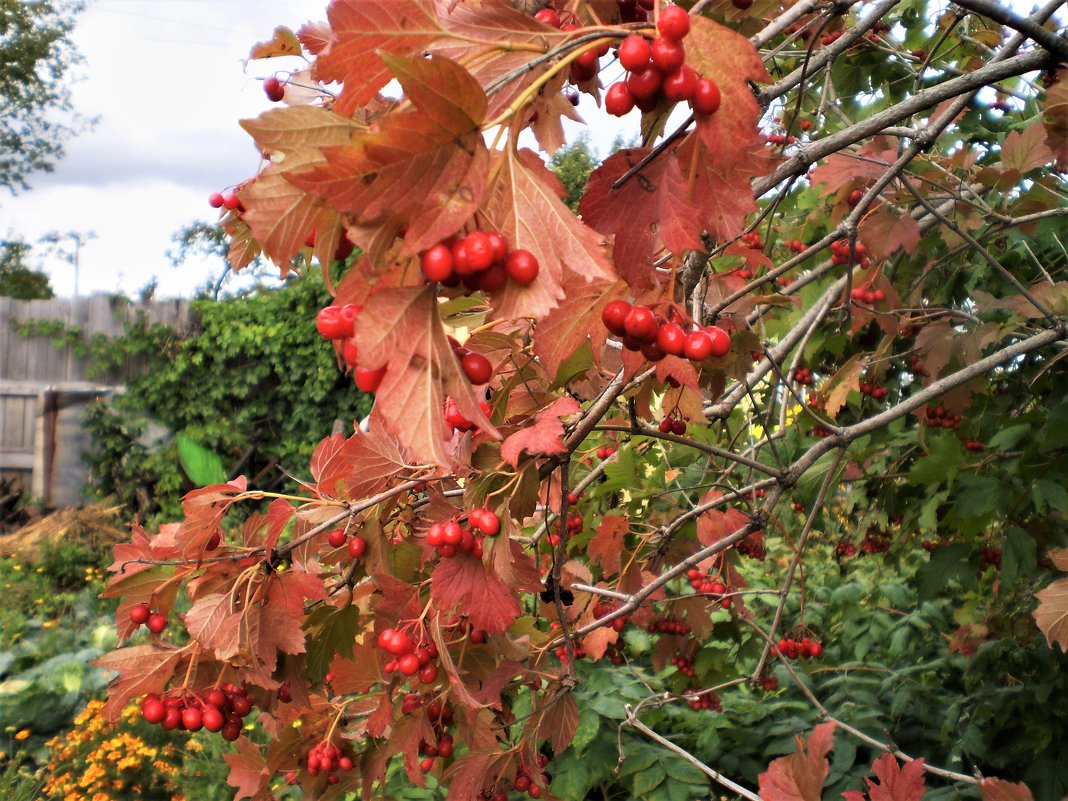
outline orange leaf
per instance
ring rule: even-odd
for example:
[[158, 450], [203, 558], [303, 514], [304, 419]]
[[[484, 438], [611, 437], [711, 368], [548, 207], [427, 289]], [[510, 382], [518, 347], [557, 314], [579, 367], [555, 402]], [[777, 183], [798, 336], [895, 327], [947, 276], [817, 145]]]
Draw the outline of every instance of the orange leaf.
[[117, 720], [128, 700], [152, 693], [162, 693], [173, 676], [182, 656], [182, 651], [161, 648], [150, 643], [115, 650], [93, 660], [90, 663], [106, 671], [118, 671], [118, 675], [108, 683], [108, 699], [103, 709], [104, 717], [111, 722]]
[[310, 469], [320, 495], [355, 499], [370, 496], [384, 489], [391, 478], [406, 466], [397, 442], [385, 432], [364, 432], [357, 430], [348, 440], [338, 433], [322, 440], [312, 456]]
[[[869, 801], [920, 801], [925, 791], [923, 759], [910, 760], [901, 768], [896, 757], [889, 753], [885, 753], [873, 763], [873, 773], [879, 780], [879, 784], [869, 778], [865, 778], [868, 788]], [[864, 793], [857, 791], [848, 791], [843, 794], [847, 801], [863, 801]]]
[[1068, 83], [1062, 80], [1046, 90], [1042, 121], [1046, 131], [1046, 144], [1051, 149], [1059, 167], [1064, 168], [1068, 163]]
[[606, 515], [602, 520], [594, 537], [590, 541], [586, 551], [590, 557], [599, 564], [605, 577], [613, 576], [619, 573], [621, 556], [623, 552], [623, 540], [625, 535], [630, 529], [630, 522], [626, 516], [618, 515]]
[[795, 735], [796, 753], [771, 761], [767, 771], [759, 775], [759, 794], [766, 801], [821, 801], [823, 785], [829, 773], [830, 766], [826, 756], [833, 746], [834, 722], [818, 724], [806, 742], [800, 735]]
[[431, 579], [431, 596], [435, 606], [441, 614], [447, 614], [456, 609], [467, 615], [472, 626], [492, 634], [505, 632], [521, 612], [515, 591], [494, 573], [488, 572], [482, 562], [466, 554], [460, 554], [453, 558], [441, 559], [433, 571]]
[[909, 214], [896, 211], [884, 205], [862, 219], [858, 227], [859, 235], [875, 259], [882, 260], [887, 258], [899, 249], [908, 255], [914, 251], [920, 239], [920, 229], [917, 221]]
[[562, 441], [563, 425], [559, 419], [575, 414], [581, 410], [580, 404], [574, 399], [565, 395], [538, 412], [532, 422], [506, 438], [501, 447], [501, 457], [514, 467], [518, 466], [519, 457], [524, 451], [533, 455], [549, 455], [563, 452], [565, 447]]
[[626, 296], [626, 286], [621, 280], [611, 281], [600, 279], [589, 281], [569, 270], [564, 276], [563, 287], [565, 295], [560, 304], [539, 321], [533, 335], [534, 352], [551, 378], [556, 379], [561, 365], [589, 339], [595, 359], [600, 352], [609, 334], [601, 322], [601, 312], [610, 301]]
[[982, 794], [983, 801], [1032, 801], [1033, 797], [1028, 787], [1023, 783], [1014, 783], [994, 778], [986, 778], [979, 781], [979, 787]]
[[1053, 160], [1054, 154], [1046, 142], [1047, 135], [1045, 126], [1037, 120], [1021, 132], [1013, 131], [1006, 135], [999, 154], [1001, 163], [1004, 168], [1024, 173], [1047, 164]]
[[1062, 578], [1053, 582], [1047, 587], [1036, 594], [1039, 604], [1032, 614], [1038, 627], [1046, 637], [1048, 643], [1051, 648], [1054, 642], [1058, 643], [1063, 651], [1068, 651], [1068, 578]]
[[450, 435], [443, 418], [445, 395], [452, 397], [463, 416], [492, 436], [499, 438], [499, 434], [480, 408], [473, 387], [462, 370], [444, 331], [433, 290], [426, 288], [403, 288], [379, 291], [362, 313], [357, 333], [357, 341], [361, 362], [372, 370], [386, 365], [387, 371], [377, 392], [372, 429], [380, 426], [395, 439], [411, 461], [449, 467], [453, 461], [444, 448]]
[[263, 797], [273, 798], [273, 794], [268, 791], [267, 783], [272, 774], [268, 768], [258, 746], [242, 735], [237, 742], [237, 753], [224, 754], [224, 758], [230, 769], [226, 782], [236, 788], [235, 801], [248, 797], [255, 799]]
[[275, 28], [271, 40], [255, 44], [252, 48], [250, 54], [250, 59], [261, 59], [282, 56], [302, 56], [302, 50], [300, 42], [294, 32], [285, 26], [279, 26]]

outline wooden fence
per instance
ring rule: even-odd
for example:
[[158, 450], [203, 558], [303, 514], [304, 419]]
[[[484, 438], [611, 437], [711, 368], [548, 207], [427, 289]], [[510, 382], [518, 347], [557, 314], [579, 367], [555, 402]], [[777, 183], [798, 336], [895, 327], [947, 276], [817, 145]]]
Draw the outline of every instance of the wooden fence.
[[77, 329], [83, 342], [98, 333], [113, 339], [122, 334], [127, 323], [134, 323], [142, 313], [150, 323], [169, 324], [184, 333], [189, 329], [191, 319], [188, 301], [183, 300], [135, 304], [103, 294], [85, 298], [24, 301], [0, 297], [0, 477], [8, 488], [26, 490], [49, 506], [75, 505], [81, 501], [88, 474], [81, 458], [91, 444], [80, 422], [87, 405], [122, 389], [126, 379], [144, 370], [146, 361], [131, 359], [105, 374], [89, 377], [89, 361], [72, 343], [57, 345], [51, 336], [26, 336], [19, 331], [30, 321], [58, 321], [67, 332]]

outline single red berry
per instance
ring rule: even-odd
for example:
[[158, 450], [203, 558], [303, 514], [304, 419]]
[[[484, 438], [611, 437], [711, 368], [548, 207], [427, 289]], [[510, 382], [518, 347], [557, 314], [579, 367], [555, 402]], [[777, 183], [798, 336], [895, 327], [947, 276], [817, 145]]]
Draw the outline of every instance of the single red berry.
[[225, 706], [227, 702], [227, 697], [224, 691], [219, 688], [214, 688], [207, 693], [205, 697], [205, 701], [207, 704], [221, 708]]
[[494, 262], [503, 262], [507, 256], [508, 250], [508, 242], [506, 238], [498, 232], [494, 231], [486, 234], [489, 239], [493, 249], [493, 258]]
[[167, 709], [164, 703], [157, 697], [148, 696], [142, 703], [141, 708], [143, 717], [145, 721], [151, 724], [157, 724], [163, 721], [167, 713]]
[[711, 78], [703, 77], [698, 79], [694, 93], [690, 100], [691, 106], [696, 114], [710, 115], [716, 112], [720, 106], [721, 96], [718, 85]]
[[662, 351], [666, 354], [676, 356], [683, 356], [685, 349], [686, 335], [682, 328], [677, 323], [669, 322], [660, 326], [657, 336], [657, 344]]
[[285, 88], [276, 76], [269, 76], [264, 80], [263, 87], [268, 98], [273, 102], [279, 102], [284, 98]]
[[657, 362], [665, 358], [667, 354], [661, 350], [654, 339], [653, 341], [641, 344], [640, 351], [645, 358], [651, 362]]
[[685, 51], [683, 45], [675, 40], [662, 36], [654, 41], [651, 48], [651, 60], [653, 65], [665, 75], [677, 70], [685, 63]]
[[130, 621], [137, 625], [142, 625], [146, 623], [151, 615], [151, 611], [148, 605], [144, 603], [141, 603], [131, 608], [129, 615]]
[[224, 203], [224, 198], [222, 194], [218, 192], [214, 192], [209, 195], [208, 201], [211, 208], [221, 208]]
[[322, 337], [331, 340], [340, 339], [345, 336], [344, 329], [344, 324], [341, 318], [341, 307], [335, 306], [328, 306], [319, 310], [316, 319], [316, 324], [317, 330]]
[[550, 26], [557, 28], [561, 28], [561, 20], [558, 13], [553, 8], [543, 8], [537, 12], [534, 16], [536, 20]]
[[711, 356], [713, 349], [713, 342], [710, 336], [704, 331], [696, 331], [689, 334], [686, 341], [685, 350], [685, 356], [692, 361], [703, 361]]
[[354, 338], [350, 337], [343, 340], [342, 349], [342, 358], [346, 365], [353, 368], [357, 367], [358, 361], [358, 349]]
[[166, 628], [167, 622], [166, 616], [161, 613], [157, 612], [150, 615], [146, 622], [146, 626], [152, 633], [157, 634], [161, 633]]
[[456, 265], [456, 271], [462, 275], [467, 271], [472, 272], [480, 272], [490, 267], [494, 260], [494, 243], [486, 233], [479, 231], [475, 231], [464, 238], [462, 251], [467, 261], [465, 266], [467, 270], [461, 270], [460, 265]]
[[479, 353], [470, 352], [463, 356], [461, 360], [461, 366], [469, 381], [474, 385], [479, 386], [487, 383], [490, 379], [493, 373], [492, 365], [486, 357]]
[[431, 684], [436, 681], [438, 674], [438, 670], [437, 665], [431, 663], [423, 666], [419, 670], [418, 675], [421, 682], [425, 684]]
[[704, 332], [710, 336], [713, 345], [711, 355], [715, 357], [721, 357], [727, 354], [730, 349], [730, 335], [723, 329], [715, 325], [705, 327]]
[[454, 269], [454, 261], [451, 249], [445, 245], [440, 243], [421, 253], [420, 266], [425, 277], [432, 282], [443, 282], [452, 277]]
[[362, 557], [366, 550], [366, 540], [359, 536], [354, 536], [349, 540], [347, 545], [349, 556], [354, 559]]
[[478, 289], [484, 292], [496, 292], [502, 290], [507, 284], [509, 276], [504, 261], [495, 261], [491, 267], [477, 275], [478, 283]]
[[177, 707], [168, 706], [161, 724], [165, 730], [170, 731], [177, 729], [182, 723], [182, 711]]
[[188, 707], [181, 711], [182, 727], [186, 730], [192, 732], [199, 731], [202, 727], [202, 714], [200, 709], [195, 707]]
[[605, 109], [608, 114], [619, 117], [626, 116], [634, 107], [634, 100], [626, 83], [621, 81], [611, 85], [606, 92], [604, 101], [605, 105]]
[[454, 520], [450, 520], [444, 524], [442, 538], [445, 545], [453, 546], [457, 546], [462, 542], [463, 536], [463, 529], [458, 522]]
[[536, 257], [530, 251], [523, 249], [518, 249], [510, 252], [507, 257], [505, 264], [508, 276], [514, 281], [522, 285], [528, 285], [536, 279], [540, 270], [540, 266]]
[[631, 310], [631, 306], [626, 300], [616, 300], [607, 304], [602, 312], [602, 321], [606, 328], [612, 333], [618, 336], [622, 336], [626, 334], [624, 323], [626, 317]]
[[354, 378], [356, 386], [361, 390], [365, 392], [372, 393], [376, 391], [380, 385], [386, 372], [385, 366], [375, 370], [357, 366], [354, 371]]
[[398, 665], [400, 672], [407, 676], [412, 676], [419, 672], [420, 668], [418, 657], [413, 653], [408, 653], [399, 658]]
[[686, 423], [682, 419], [676, 418], [671, 421], [671, 433], [680, 436], [684, 435], [686, 433], [687, 427]]
[[850, 193], [847, 199], [847, 202], [850, 207], [854, 207], [859, 204], [859, 203], [863, 197], [864, 193], [861, 189], [853, 189]]
[[240, 205], [240, 201], [234, 192], [224, 196], [223, 204], [226, 209], [232, 211], [237, 209]]
[[689, 15], [682, 7], [675, 5], [668, 5], [661, 10], [657, 24], [657, 28], [662, 36], [677, 41], [682, 40], [688, 33], [690, 29], [690, 22]]
[[662, 74], [654, 65], [650, 64], [643, 70], [630, 73], [626, 80], [627, 87], [636, 104], [640, 101], [654, 100], [660, 89], [662, 81]]
[[203, 727], [211, 732], [220, 732], [226, 723], [226, 717], [216, 706], [206, 705], [202, 712], [202, 719]]
[[430, 757], [424, 757], [420, 762], [420, 769], [424, 772], [428, 772], [433, 768], [433, 764], [434, 760]]
[[496, 536], [500, 530], [500, 520], [497, 514], [487, 508], [476, 510], [481, 512], [479, 522], [477, 526], [486, 536]]
[[620, 65], [626, 70], [631, 72], [640, 71], [648, 65], [651, 55], [651, 48], [649, 42], [642, 36], [635, 34], [631, 34], [624, 39], [620, 45], [618, 55]]
[[599, 66], [599, 55], [597, 50], [588, 50], [580, 54], [574, 59], [573, 66], [578, 67], [582, 74], [587, 74], [591, 72], [597, 73]]
[[659, 328], [653, 312], [649, 308], [642, 306], [637, 306], [630, 309], [624, 320], [624, 327], [626, 335], [641, 343], [645, 343], [655, 341]]
[[347, 535], [344, 529], [337, 528], [330, 531], [327, 535], [328, 544], [332, 547], [337, 548], [341, 547], [346, 544], [347, 539]]
[[672, 425], [672, 421], [670, 417], [666, 417], [661, 419], [658, 425], [658, 430], [662, 433], [671, 433]]
[[662, 92], [668, 100], [676, 102], [691, 99], [695, 93], [698, 80], [698, 75], [692, 68], [685, 64], [665, 77], [662, 86]]

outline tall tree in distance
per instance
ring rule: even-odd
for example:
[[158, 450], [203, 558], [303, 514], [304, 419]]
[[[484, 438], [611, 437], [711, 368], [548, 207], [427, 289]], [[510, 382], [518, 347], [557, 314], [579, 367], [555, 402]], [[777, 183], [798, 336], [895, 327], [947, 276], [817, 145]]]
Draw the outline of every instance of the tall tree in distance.
[[0, 0], [0, 187], [13, 193], [29, 189], [28, 176], [34, 172], [52, 170], [56, 161], [64, 156], [64, 143], [92, 122], [71, 112], [72, 107], [69, 81], [72, 68], [82, 60], [69, 36], [85, 3], [74, 0], [60, 0], [56, 2], [23, 2], [19, 0]]
[[49, 278], [44, 272], [32, 269], [26, 265], [25, 260], [31, 246], [19, 238], [0, 242], [0, 297], [9, 297], [25, 300], [53, 298], [54, 294]]

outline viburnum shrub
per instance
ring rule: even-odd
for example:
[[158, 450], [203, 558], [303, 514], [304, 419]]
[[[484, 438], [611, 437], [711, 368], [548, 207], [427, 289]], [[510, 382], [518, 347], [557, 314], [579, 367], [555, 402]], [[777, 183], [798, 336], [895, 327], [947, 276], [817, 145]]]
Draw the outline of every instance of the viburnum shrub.
[[[1047, 569], [1068, 569], [1064, 522], [1068, 404], [1063, 368], [1068, 300], [1063, 232], [1068, 156], [1068, 92], [1057, 71], [1068, 46], [1048, 22], [1057, 3], [1025, 16], [992, 3], [951, 0], [951, 8], [908, 4], [567, 2], [538, 9], [500, 1], [334, 0], [321, 21], [254, 47], [253, 60], [304, 54], [308, 64], [295, 75], [274, 69], [264, 89], [286, 103], [244, 123], [265, 161], [220, 203], [235, 270], [262, 252], [286, 273], [355, 254], [317, 320], [323, 343], [376, 405], [353, 433], [323, 438], [291, 493], [258, 491], [242, 477], [187, 494], [183, 519], [117, 547], [110, 586], [122, 646], [96, 662], [114, 671], [107, 716], [137, 698], [147, 721], [238, 738], [229, 776], [239, 798], [389, 796], [397, 778], [459, 799], [624, 797], [666, 799], [708, 797], [707, 780], [749, 801], [816, 798], [825, 781], [846, 782], [847, 796], [872, 798], [919, 799], [927, 781], [993, 798], [1028, 799], [1028, 787], [979, 774], [997, 758], [970, 740], [928, 762], [897, 705], [889, 722], [869, 727], [862, 697], [829, 707], [815, 689], [828, 673], [894, 672], [862, 661], [874, 645], [822, 610], [836, 601], [806, 577], [845, 574], [857, 560], [885, 559], [888, 586], [897, 562], [922, 597], [956, 593], [958, 630], [941, 632], [956, 658], [979, 652], [987, 640], [1012, 637], [1060, 666], [1049, 645], [1068, 646], [1066, 577], [1033, 596]], [[620, 136], [642, 142], [614, 153], [591, 174], [576, 215], [544, 157], [560, 148], [579, 92], [591, 108], [624, 69], [603, 99]], [[804, 721], [777, 722], [771, 764], [712, 759], [720, 731], [771, 693], [794, 693], [794, 705], [824, 719], [789, 757], [780, 743]], [[271, 743], [261, 747], [240, 735], [250, 709]], [[1054, 735], [1021, 743], [1051, 765]], [[1009, 779], [1033, 776], [1018, 760], [996, 763]], [[237, 506], [254, 510], [236, 527], [226, 515]]]

